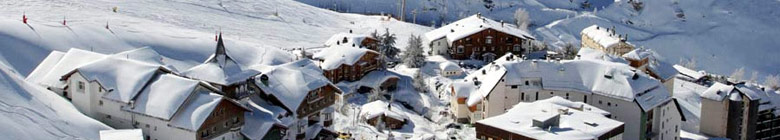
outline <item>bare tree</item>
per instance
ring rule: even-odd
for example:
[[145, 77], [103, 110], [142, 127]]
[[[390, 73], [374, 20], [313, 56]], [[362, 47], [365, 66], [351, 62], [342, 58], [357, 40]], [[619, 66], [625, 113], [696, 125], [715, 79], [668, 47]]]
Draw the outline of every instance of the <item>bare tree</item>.
[[778, 90], [776, 89], [780, 88], [780, 75], [770, 75], [765, 78], [764, 85], [772, 89]]
[[696, 65], [696, 60], [693, 58], [688, 59], [682, 58], [681, 58], [678, 64], [684, 67], [689, 69], [696, 70], [697, 64]]
[[527, 29], [530, 23], [530, 18], [528, 12], [526, 11], [522, 8], [518, 8], [514, 13], [515, 23], [519, 29], [526, 30], [527, 32]]
[[757, 83], [758, 77], [758, 73], [759, 75], [758, 71], [753, 71], [753, 73], [751, 75], [750, 81], [756, 83]]
[[744, 67], [742, 67], [737, 69], [730, 75], [732, 76], [728, 77], [736, 81], [741, 81], [743, 79], [745, 71], [744, 72]]

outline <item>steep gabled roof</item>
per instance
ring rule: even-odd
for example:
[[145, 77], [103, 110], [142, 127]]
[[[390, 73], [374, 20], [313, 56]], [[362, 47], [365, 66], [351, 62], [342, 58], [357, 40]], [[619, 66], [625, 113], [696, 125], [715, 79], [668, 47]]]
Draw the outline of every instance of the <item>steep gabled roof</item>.
[[442, 38], [446, 38], [451, 45], [453, 41], [458, 40], [473, 34], [484, 30], [491, 29], [505, 33], [514, 36], [521, 38], [528, 39], [536, 39], [528, 33], [518, 28], [514, 25], [509, 23], [503, 23], [495, 21], [479, 15], [480, 14], [476, 14], [460, 20], [459, 20], [424, 34], [426, 40], [431, 41], [436, 40]]
[[[278, 66], [267, 72], [265, 72], [261, 75], [255, 78], [255, 82], [258, 87], [266, 93], [276, 98], [293, 113], [297, 113], [297, 110], [308, 94], [308, 92], [312, 91], [325, 86], [330, 86], [337, 87], [322, 75], [322, 70], [317, 67], [311, 60], [304, 59], [301, 60]], [[263, 82], [263, 75], [267, 77], [268, 81]]]
[[325, 48], [318, 53], [314, 54], [313, 58], [322, 60], [320, 67], [325, 70], [330, 70], [335, 69], [342, 65], [353, 65], [360, 60], [360, 58], [369, 53], [378, 55], [379, 53], [375, 51], [364, 48], [353, 47], [341, 46], [330, 46], [332, 47]]
[[355, 47], [362, 48], [366, 48], [366, 46], [361, 46], [361, 42], [366, 39], [372, 39], [376, 40], [374, 38], [368, 35], [357, 34], [347, 33], [337, 33], [339, 34], [335, 34], [328, 39], [325, 43], [324, 45], [329, 47], [336, 46]]
[[169, 120], [191, 95], [196, 94], [206, 94], [210, 92], [206, 89], [201, 89], [200, 91], [196, 91], [199, 83], [201, 82], [169, 74], [164, 74], [159, 76], [135, 98], [133, 106], [127, 106], [125, 109], [129, 111], [158, 118], [165, 120]]
[[64, 75], [62, 79], [65, 79], [75, 73], [79, 73], [80, 74], [89, 81], [96, 81], [108, 92], [102, 97], [104, 98], [125, 103], [129, 103], [153, 77], [158, 72], [170, 72], [170, 71], [161, 66], [142, 62], [134, 60], [111, 57], [107, 57], [79, 67], [69, 73]]
[[[182, 75], [220, 85], [230, 85], [250, 78], [260, 73], [260, 70], [252, 69], [257, 65], [276, 65], [289, 62], [292, 57], [287, 53], [271, 48], [248, 46], [237, 44], [235, 42], [223, 42], [220, 34], [217, 44], [215, 52], [201, 64], [193, 67], [183, 72]], [[225, 43], [226, 43], [232, 46], [226, 48]]]

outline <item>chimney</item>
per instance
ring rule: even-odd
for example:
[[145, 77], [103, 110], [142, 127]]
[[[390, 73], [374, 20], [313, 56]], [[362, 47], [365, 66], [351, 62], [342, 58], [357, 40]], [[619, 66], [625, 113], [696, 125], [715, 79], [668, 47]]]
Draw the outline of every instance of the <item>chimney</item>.
[[262, 74], [260, 77], [261, 82], [266, 86], [268, 86], [269, 77], [265, 74]]
[[596, 26], [596, 29], [599, 30], [601, 28], [598, 26]]
[[499, 22], [501, 23], [501, 27], [504, 27], [504, 21], [502, 20]]
[[546, 113], [543, 115], [536, 116], [532, 118], [532, 126], [540, 128], [544, 130], [548, 130], [553, 127], [558, 127], [560, 120], [560, 114], [550, 114]]

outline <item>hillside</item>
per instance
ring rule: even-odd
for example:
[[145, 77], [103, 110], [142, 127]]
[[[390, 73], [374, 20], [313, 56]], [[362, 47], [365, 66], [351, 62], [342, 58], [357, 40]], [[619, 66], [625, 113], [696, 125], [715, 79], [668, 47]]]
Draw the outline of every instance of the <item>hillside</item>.
[[[780, 42], [780, 28], [775, 27], [780, 24], [780, 8], [780, 1], [770, 0], [759, 1], [715, 0], [686, 1], [676, 0], [639, 0], [644, 3], [638, 12], [627, 0], [590, 0], [590, 8], [582, 8], [582, 3], [586, 0], [561, 1], [539, 0], [468, 0], [460, 1], [438, 0], [429, 0], [425, 1], [407, 1], [406, 21], [413, 21], [414, 16], [411, 11], [417, 11], [417, 23], [428, 26], [434, 23], [451, 22], [476, 13], [480, 13], [495, 20], [514, 21], [513, 14], [517, 8], [523, 8], [530, 13], [531, 24], [529, 28], [536, 37], [556, 46], [568, 41], [578, 45], [581, 30], [589, 25], [596, 24], [606, 27], [616, 26], [618, 33], [629, 35], [629, 41], [636, 45], [654, 49], [670, 63], [676, 63], [682, 59], [695, 59], [700, 69], [724, 75], [728, 75], [739, 67], [745, 67], [746, 73], [759, 72], [759, 76], [780, 74], [780, 56], [776, 55], [780, 52], [776, 47]], [[297, 0], [305, 3], [320, 7], [344, 12], [365, 13], [398, 13], [400, 5], [399, 0], [381, 1], [347, 0]]]
[[[145, 46], [149, 46], [163, 55], [180, 70], [185, 70], [205, 60], [214, 50], [214, 40], [215, 32], [222, 31], [229, 45], [241, 47], [259, 47], [263, 50], [278, 50], [294, 48], [319, 48], [332, 34], [351, 31], [366, 34], [377, 30], [381, 33], [388, 27], [391, 33], [398, 34], [397, 47], [403, 48], [410, 34], [422, 34], [432, 28], [391, 20], [385, 20], [379, 16], [366, 16], [355, 14], [344, 14], [326, 10], [293, 1], [281, 0], [215, 2], [214, 1], [182, 0], [167, 1], [147, 0], [127, 2], [123, 1], [100, 0], [75, 2], [65, 1], [21, 0], [23, 1], [1, 1], [0, 5], [7, 8], [0, 9], [0, 43], [9, 51], [2, 51], [11, 66], [19, 70], [22, 75], [26, 75], [52, 50], [65, 51], [69, 48], [78, 48], [103, 53], [113, 53]], [[264, 53], [256, 56], [266, 59], [291, 59], [288, 53]], [[26, 25], [21, 22], [22, 14], [26, 14], [30, 24]], [[62, 26], [63, 18], [67, 21], [67, 26]], [[113, 6], [118, 8], [116, 14], [112, 10]], [[279, 63], [259, 62], [258, 63], [278, 64]], [[109, 29], [104, 28], [108, 23]], [[261, 56], [265, 54], [272, 56]]]

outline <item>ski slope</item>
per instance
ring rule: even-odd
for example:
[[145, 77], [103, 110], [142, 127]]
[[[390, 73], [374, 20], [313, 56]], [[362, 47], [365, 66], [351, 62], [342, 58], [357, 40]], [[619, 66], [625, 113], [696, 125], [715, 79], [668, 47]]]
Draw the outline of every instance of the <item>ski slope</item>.
[[[576, 0], [572, 2], [565, 0], [492, 0], [492, 4], [487, 3], [483, 0], [428, 0], [424, 1], [407, 1], [405, 19], [409, 21], [415, 21], [415, 15], [410, 11], [417, 11], [416, 23], [429, 26], [447, 23], [478, 13], [490, 18], [510, 22], [514, 21], [513, 14], [518, 7], [527, 10], [531, 20], [530, 31], [539, 39], [555, 45], [561, 45], [567, 41], [579, 45], [580, 31], [586, 27], [595, 24], [605, 27], [615, 26], [619, 34], [628, 34], [629, 41], [639, 47], [651, 48], [663, 56], [670, 63], [676, 63], [681, 59], [696, 59], [699, 69], [727, 76], [736, 69], [744, 66], [747, 73], [758, 72], [760, 76], [780, 74], [780, 51], [777, 46], [780, 42], [780, 7], [780, 1], [774, 0], [747, 1], [733, 0], [698, 0], [694, 1], [678, 0], [640, 0], [644, 6], [641, 11], [636, 11], [627, 0], [590, 0], [591, 7], [582, 9], [580, 3], [586, 0]], [[399, 13], [400, 0], [373, 1], [359, 0], [297, 0], [312, 5], [344, 12], [363, 13]], [[489, 10], [485, 5], [492, 5]]]
[[[410, 34], [420, 35], [433, 28], [392, 20], [378, 16], [367, 16], [355, 14], [343, 14], [288, 0], [238, 1], [174, 0], [168, 1], [150, 0], [128, 1], [98, 0], [59, 0], [55, 1], [35, 0], [21, 0], [17, 1], [0, 1], [4, 8], [0, 10], [0, 46], [9, 51], [1, 51], [11, 65], [26, 76], [51, 50], [65, 51], [69, 48], [78, 48], [108, 54], [145, 46], [149, 46], [157, 51], [180, 70], [185, 70], [203, 61], [214, 52], [214, 38], [217, 31], [223, 32], [228, 46], [249, 47], [283, 50], [294, 48], [318, 48], [333, 34], [352, 31], [361, 34], [368, 34], [377, 30], [381, 33], [387, 28], [398, 37], [397, 47], [404, 49]], [[292, 57], [288, 54], [264, 53], [259, 55], [273, 55], [272, 58]], [[23, 13], [29, 17], [29, 25], [21, 22]], [[67, 20], [67, 26], [62, 25], [63, 19]], [[112, 10], [113, 6], [118, 8], [116, 14]]]

